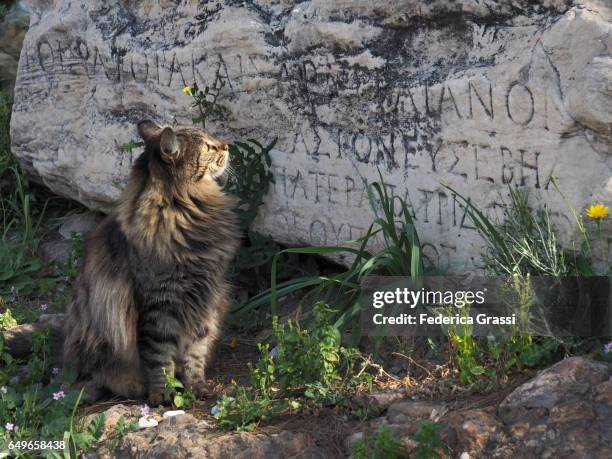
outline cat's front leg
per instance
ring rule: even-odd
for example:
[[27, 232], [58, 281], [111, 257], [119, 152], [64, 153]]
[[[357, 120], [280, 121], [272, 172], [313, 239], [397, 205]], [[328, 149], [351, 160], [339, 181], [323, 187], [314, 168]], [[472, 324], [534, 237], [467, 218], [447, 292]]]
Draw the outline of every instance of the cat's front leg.
[[198, 398], [208, 395], [210, 391], [210, 387], [207, 383], [205, 376], [205, 369], [215, 340], [210, 337], [206, 336], [196, 339], [187, 345], [183, 357], [183, 375], [185, 387], [192, 389]]
[[179, 338], [179, 328], [174, 317], [157, 314], [144, 317], [139, 332], [139, 351], [145, 376], [148, 395], [148, 403], [152, 406], [157, 406], [164, 402], [164, 389], [166, 385], [166, 379], [163, 373], [164, 368], [167, 373], [174, 372], [175, 357], [177, 353], [177, 345]]
[[217, 298], [213, 298], [216, 308], [212, 308], [209, 314], [196, 329], [192, 330], [191, 336], [182, 342], [180, 348], [181, 359], [183, 363], [183, 374], [185, 387], [191, 387], [198, 398], [202, 397], [209, 394], [211, 388], [205, 377], [205, 371], [207, 366], [210, 362], [210, 357], [214, 346], [218, 338], [220, 331], [221, 322], [225, 308], [225, 297], [223, 297], [224, 303]]

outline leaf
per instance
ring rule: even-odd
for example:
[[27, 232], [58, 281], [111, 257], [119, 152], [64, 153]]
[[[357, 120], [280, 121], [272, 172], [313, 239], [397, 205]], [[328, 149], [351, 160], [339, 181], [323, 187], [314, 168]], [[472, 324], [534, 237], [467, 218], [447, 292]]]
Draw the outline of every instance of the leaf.
[[87, 430], [92, 436], [96, 441], [100, 438], [104, 432], [105, 423], [106, 419], [104, 413], [100, 413], [94, 417], [90, 423]]

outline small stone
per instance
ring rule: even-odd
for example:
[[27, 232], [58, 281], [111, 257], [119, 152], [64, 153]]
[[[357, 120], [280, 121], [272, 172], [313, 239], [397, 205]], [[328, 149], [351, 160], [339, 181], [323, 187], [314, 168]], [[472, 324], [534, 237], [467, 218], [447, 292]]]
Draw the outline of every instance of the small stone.
[[138, 421], [138, 428], [143, 429], [157, 426], [159, 422], [152, 418], [148, 417], [140, 417]]
[[438, 413], [443, 411], [444, 407], [442, 404], [438, 403], [423, 401], [403, 401], [399, 402], [393, 403], [388, 407], [388, 417], [391, 423], [411, 422], [415, 419], [429, 419], [432, 415], [432, 413]]
[[62, 223], [59, 230], [59, 234], [66, 240], [70, 240], [73, 236], [75, 234], [81, 237], [85, 236], [95, 228], [101, 220], [101, 216], [99, 214], [91, 212], [86, 212], [84, 213], [72, 214], [62, 218]]
[[164, 412], [162, 417], [165, 419], [185, 414], [185, 411], [183, 410], [170, 410], [172, 411], [168, 411]]

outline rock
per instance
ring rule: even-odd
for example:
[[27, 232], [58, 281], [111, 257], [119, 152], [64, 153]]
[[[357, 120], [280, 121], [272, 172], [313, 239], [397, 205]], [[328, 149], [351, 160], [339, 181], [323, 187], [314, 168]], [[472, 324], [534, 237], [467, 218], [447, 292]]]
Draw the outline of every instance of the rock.
[[55, 366], [61, 366], [61, 360], [63, 341], [63, 335], [61, 329], [63, 318], [63, 314], [43, 314], [33, 323], [25, 323], [8, 329], [3, 332], [4, 337], [9, 353], [14, 357], [22, 359], [27, 359], [32, 350], [32, 334], [45, 329], [50, 329], [50, 339], [52, 364]]
[[158, 421], [152, 418], [144, 416], [143, 416], [138, 419], [138, 426], [140, 429], [144, 429], [158, 426]]
[[172, 410], [164, 412], [162, 417], [165, 419], [185, 415], [185, 411], [183, 410]]
[[8, 54], [0, 52], [0, 81], [14, 81], [17, 75], [17, 71], [18, 61], [14, 58]]
[[17, 1], [12, 3], [6, 15], [0, 19], [0, 82], [11, 87], [17, 74], [18, 62], [22, 45], [29, 23], [29, 15], [24, 1]]
[[121, 441], [113, 456], [117, 458], [140, 457], [160, 457], [237, 458], [277, 458], [294, 457], [317, 458], [332, 457], [327, 455], [322, 451], [317, 451], [312, 440], [305, 433], [282, 431], [271, 435], [250, 433], [232, 433], [214, 436], [206, 435], [207, 425], [199, 420], [188, 426], [183, 426], [179, 429], [171, 428], [165, 423], [161, 423], [157, 428], [127, 434]]
[[391, 404], [388, 410], [387, 416], [390, 422], [394, 423], [411, 422], [417, 419], [421, 419], [426, 420], [440, 412], [444, 411], [444, 405], [439, 403], [423, 401], [404, 401]]
[[612, 430], [610, 422], [612, 410], [612, 383], [610, 379], [611, 370], [609, 365], [591, 360], [586, 357], [573, 357], [564, 360], [541, 372], [534, 378], [520, 386], [503, 400], [496, 413], [490, 410], [469, 410], [450, 413], [442, 419], [454, 436], [454, 440], [447, 441], [454, 451], [464, 451], [474, 457], [588, 457], [599, 458], [610, 457], [612, 440]]
[[100, 222], [102, 218], [99, 214], [90, 212], [85, 213], [71, 214], [62, 218], [62, 223], [59, 230], [60, 235], [67, 240], [71, 240], [73, 233], [83, 238], [85, 236], [94, 229]]
[[362, 407], [381, 411], [387, 409], [392, 404], [405, 397], [405, 391], [401, 390], [391, 390], [393, 391], [377, 392], [368, 393], [368, 392], [361, 393], [354, 397], [353, 401], [358, 405]]
[[573, 398], [580, 400], [592, 395], [595, 387], [608, 379], [610, 372], [609, 366], [602, 362], [598, 362], [582, 357], [570, 357], [539, 373], [537, 377], [524, 384], [511, 393], [499, 406], [499, 415], [506, 423], [514, 422], [526, 417], [531, 409], [540, 413], [544, 413]]
[[68, 240], [61, 238], [56, 238], [54, 239], [42, 241], [38, 249], [39, 254], [45, 261], [52, 262], [56, 262], [61, 264], [65, 264], [69, 261], [70, 251], [70, 244]]
[[454, 450], [459, 451], [464, 451], [468, 458], [472, 456], [477, 457], [482, 457], [482, 452], [489, 441], [493, 441], [493, 437], [500, 435], [503, 439], [503, 424], [491, 414], [483, 410], [470, 410], [465, 412], [455, 412], [448, 416], [444, 421], [447, 425], [454, 429], [453, 439], [457, 442], [454, 446]]
[[548, 179], [553, 172], [574, 207], [580, 211], [593, 201], [611, 204], [611, 132], [612, 32], [610, 3], [604, 0], [491, 1], [455, 0], [386, 2], [383, 8], [368, 0], [349, 2], [312, 0], [297, 3], [256, 0], [252, 2], [115, 2], [111, 9], [101, 0], [59, 0], [52, 2], [30, 1], [32, 19], [19, 63], [11, 129], [12, 149], [31, 174], [57, 193], [76, 199], [93, 209], [108, 211], [117, 198], [138, 150], [124, 151], [118, 147], [136, 138], [135, 122], [147, 116], [163, 123], [191, 123], [190, 98], [180, 90], [195, 81], [201, 86], [224, 83], [219, 102], [228, 109], [225, 116], [207, 120], [210, 133], [229, 141], [254, 137], [264, 143], [279, 138], [272, 155], [276, 182], [256, 226], [281, 242], [296, 245], [335, 245], [361, 235], [373, 219], [363, 185], [378, 179], [378, 167], [394, 194], [408, 200], [428, 258], [442, 269], [460, 270], [477, 266], [482, 243], [458, 201], [442, 184], [447, 184], [493, 214], [508, 185], [524, 186], [532, 192], [535, 204], [548, 204], [566, 244], [576, 230], [565, 206]]

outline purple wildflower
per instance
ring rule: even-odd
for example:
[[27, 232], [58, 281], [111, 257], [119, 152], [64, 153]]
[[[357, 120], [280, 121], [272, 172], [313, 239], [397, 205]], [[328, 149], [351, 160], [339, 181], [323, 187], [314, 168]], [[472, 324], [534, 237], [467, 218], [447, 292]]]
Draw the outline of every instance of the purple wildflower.
[[43, 311], [46, 311], [48, 308], [48, 304], [46, 303], [40, 305], [40, 309]]
[[150, 407], [146, 404], [144, 404], [141, 408], [141, 416], [144, 417], [150, 416], [149, 415], [150, 411]]
[[605, 345], [604, 344], [603, 352], [606, 354], [612, 353], [612, 341], [610, 341], [610, 342]]
[[54, 400], [58, 400], [65, 397], [65, 394], [63, 390], [58, 391], [60, 392], [53, 393], [53, 398]]
[[14, 429], [14, 424], [9, 422], [8, 421], [5, 425], [5, 429], [8, 431], [13, 431]]
[[60, 368], [54, 367], [52, 369], [52, 375], [57, 376], [60, 372]]

